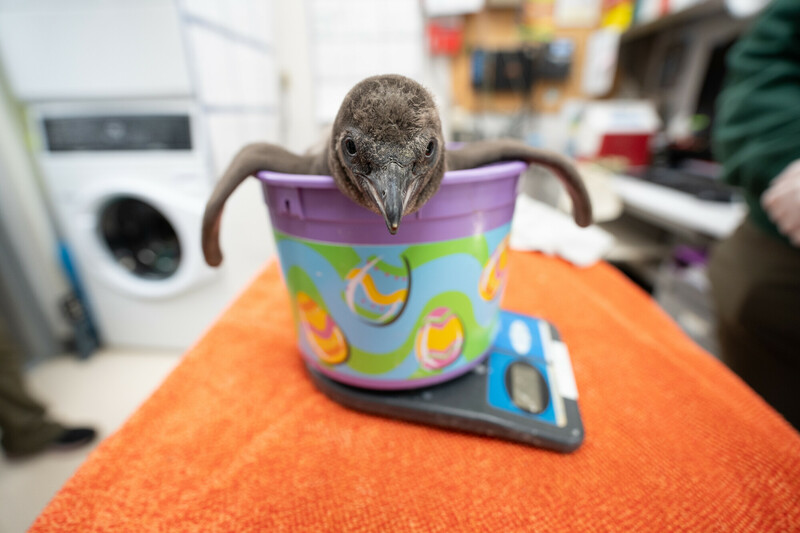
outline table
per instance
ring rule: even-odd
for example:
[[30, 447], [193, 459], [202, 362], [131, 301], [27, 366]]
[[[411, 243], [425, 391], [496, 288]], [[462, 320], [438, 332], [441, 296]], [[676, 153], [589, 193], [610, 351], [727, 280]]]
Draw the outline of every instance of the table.
[[686, 193], [624, 175], [614, 175], [612, 179], [612, 187], [621, 198], [627, 210], [649, 222], [669, 230], [692, 232], [716, 239], [721, 239], [730, 235], [743, 220], [747, 212], [747, 205], [742, 201], [729, 203], [705, 201]]
[[562, 261], [531, 253], [511, 254], [511, 276], [503, 307], [543, 317], [556, 324], [571, 351], [586, 433], [584, 445], [573, 454], [564, 455], [488, 438], [459, 434], [351, 412], [331, 402], [312, 387], [295, 348], [288, 297], [275, 264], [269, 266], [188, 353], [166, 381], [117, 433], [105, 440], [36, 520], [32, 532], [73, 531], [544, 531], [548, 530], [639, 531], [785, 531], [800, 526], [800, 435], [725, 367], [689, 340], [646, 295], [613, 268], [603, 263], [581, 270]]
[[748, 208], [743, 201], [725, 203], [702, 200], [690, 194], [621, 174], [613, 174], [610, 180], [610, 186], [623, 203], [624, 214], [618, 219], [605, 222], [599, 225], [615, 237], [615, 244], [603, 258], [623, 268], [646, 286], [654, 288], [665, 283], [658, 278], [662, 275], [661, 267], [672, 259], [672, 254], [677, 246], [684, 245], [702, 249], [709, 249], [718, 241], [732, 234], [747, 215]]

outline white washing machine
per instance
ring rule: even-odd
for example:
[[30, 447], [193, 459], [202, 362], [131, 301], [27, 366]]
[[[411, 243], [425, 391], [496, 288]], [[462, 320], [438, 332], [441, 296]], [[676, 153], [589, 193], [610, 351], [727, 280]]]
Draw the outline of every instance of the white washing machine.
[[258, 184], [253, 179], [246, 190], [230, 200], [234, 203], [226, 208], [228, 235], [223, 230], [222, 239], [227, 259], [220, 270], [205, 265], [200, 246], [200, 232], [203, 210], [214, 181], [202, 116], [191, 101], [150, 101], [49, 103], [29, 107], [36, 154], [60, 228], [66, 239], [88, 297], [90, 308], [105, 345], [186, 349], [190, 346], [275, 250]]

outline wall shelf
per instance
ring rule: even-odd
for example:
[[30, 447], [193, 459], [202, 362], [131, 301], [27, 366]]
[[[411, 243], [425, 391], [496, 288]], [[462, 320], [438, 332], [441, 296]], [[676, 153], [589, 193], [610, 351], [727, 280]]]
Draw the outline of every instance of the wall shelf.
[[725, 0], [706, 0], [688, 8], [666, 15], [645, 23], [633, 25], [631, 28], [622, 34], [621, 39], [623, 43], [632, 42], [655, 34], [662, 31], [673, 29], [685, 24], [694, 23], [705, 18], [716, 16], [721, 16], [732, 18], [725, 5]]

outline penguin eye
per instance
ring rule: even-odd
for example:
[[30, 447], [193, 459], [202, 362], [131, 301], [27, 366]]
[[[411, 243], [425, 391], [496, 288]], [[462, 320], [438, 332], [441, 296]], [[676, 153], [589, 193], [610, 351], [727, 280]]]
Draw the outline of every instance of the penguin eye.
[[350, 156], [355, 156], [357, 152], [357, 148], [355, 143], [352, 138], [348, 137], [343, 141], [343, 145], [346, 153]]
[[433, 153], [435, 147], [435, 143], [432, 139], [428, 144], [425, 152], [425, 156], [427, 157], [431, 157]]

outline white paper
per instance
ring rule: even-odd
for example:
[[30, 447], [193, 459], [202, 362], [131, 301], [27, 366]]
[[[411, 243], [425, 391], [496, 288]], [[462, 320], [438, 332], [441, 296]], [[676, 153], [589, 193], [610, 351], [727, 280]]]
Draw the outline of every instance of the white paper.
[[484, 0], [423, 0], [423, 5], [426, 15], [430, 17], [452, 16], [473, 13], [480, 11], [484, 5]]
[[556, 0], [554, 14], [556, 26], [563, 28], [590, 28], [596, 26], [599, 21], [601, 10], [601, 0]]
[[582, 83], [582, 92], [588, 96], [604, 96], [612, 89], [617, 66], [617, 60], [620, 41], [620, 34], [617, 30], [610, 28], [605, 28], [592, 33], [587, 42]]

